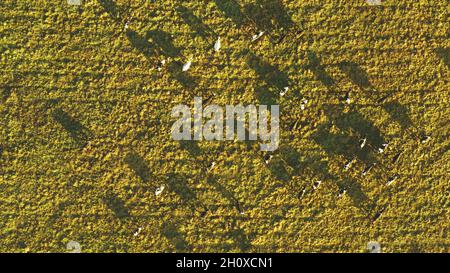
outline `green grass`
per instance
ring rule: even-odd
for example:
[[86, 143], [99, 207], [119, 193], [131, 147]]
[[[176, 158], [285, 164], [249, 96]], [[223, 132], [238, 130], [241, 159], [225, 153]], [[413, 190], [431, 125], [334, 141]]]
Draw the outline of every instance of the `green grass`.
[[[80, 243], [84, 252], [185, 252], [364, 252], [369, 241], [379, 241], [384, 252], [449, 252], [449, 246], [449, 75], [449, 8], [445, 1], [385, 1], [381, 7], [369, 7], [362, 1], [284, 1], [261, 8], [252, 1], [183, 1], [183, 7], [176, 1], [85, 1], [81, 7], [68, 6], [66, 1], [48, 1], [2, 0], [0, 4], [0, 193], [0, 252], [66, 252], [66, 243], [72, 240]], [[218, 105], [278, 103], [281, 108], [281, 144], [268, 165], [256, 142], [175, 142], [170, 135], [172, 107], [180, 103], [192, 105], [194, 96], [201, 96]], [[362, 152], [358, 147], [358, 139], [367, 134], [369, 145]], [[266, 29], [266, 35], [256, 42], [250, 42], [256, 30]], [[181, 73], [181, 65], [189, 59], [194, 61], [188, 73]], [[422, 133], [433, 134], [430, 142], [421, 145], [419, 138]], [[385, 141], [390, 143], [384, 154], [373, 152]], [[214, 52], [213, 45], [219, 35], [222, 41], [221, 52]], [[355, 156], [356, 160], [350, 171], [343, 171], [344, 164]], [[372, 162], [378, 163], [365, 177], [360, 174]], [[281, 98], [278, 91], [287, 83], [291, 90]], [[156, 64], [164, 58], [169, 61], [160, 73]], [[395, 175], [400, 176], [394, 184], [386, 187], [386, 180]], [[158, 197], [154, 192], [162, 184], [167, 189]], [[353, 103], [346, 104], [341, 100], [348, 92]], [[309, 103], [303, 112], [299, 106], [306, 97]], [[348, 193], [339, 199], [338, 192], [345, 187]], [[318, 189], [313, 190], [313, 182], [323, 180]], [[123, 28], [130, 19], [128, 31]], [[217, 165], [209, 172], [211, 162]], [[399, 151], [402, 155], [393, 163]]]

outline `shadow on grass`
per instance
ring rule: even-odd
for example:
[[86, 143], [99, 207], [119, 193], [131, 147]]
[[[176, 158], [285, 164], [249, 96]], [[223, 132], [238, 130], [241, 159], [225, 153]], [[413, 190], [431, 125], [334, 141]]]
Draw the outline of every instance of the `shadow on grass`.
[[[321, 156], [309, 156], [303, 160], [301, 160], [301, 156], [299, 152], [288, 146], [280, 147], [280, 155], [287, 164], [297, 173], [302, 173], [302, 170], [309, 169], [320, 176], [319, 180], [323, 180], [334, 181], [340, 190], [346, 190], [348, 195], [352, 200], [354, 206], [362, 211], [367, 216], [369, 216], [375, 206], [373, 201], [364, 193], [360, 184], [349, 178], [340, 179], [341, 178], [330, 173], [328, 163], [327, 161], [321, 161]], [[352, 152], [346, 153], [344, 147], [342, 150], [338, 150], [325, 148], [330, 154], [343, 154], [348, 157], [352, 158]], [[310, 192], [311, 190], [308, 185], [299, 188], [297, 184], [293, 189], [299, 196], [303, 190]], [[337, 145], [338, 148], [341, 145]]]
[[125, 206], [125, 202], [116, 195], [111, 193], [108, 193], [104, 198], [103, 196], [103, 201], [107, 206], [113, 212], [117, 218], [122, 219], [130, 216], [129, 211]]
[[152, 30], [147, 32], [147, 38], [150, 38], [153, 42], [159, 49], [160, 53], [166, 56], [167, 57], [176, 57], [181, 56], [181, 52], [179, 48], [178, 48], [173, 44], [173, 40], [170, 34], [164, 31], [160, 30]]
[[201, 148], [199, 146], [197, 141], [185, 140], [181, 140], [183, 141], [179, 141], [180, 147], [185, 150], [189, 152], [190, 155], [195, 157], [200, 155], [202, 152]]
[[374, 203], [363, 191], [360, 184], [355, 181], [350, 179], [345, 179], [347, 180], [342, 180], [337, 183], [339, 188], [343, 190], [346, 190], [348, 195], [351, 199], [355, 207], [359, 208], [362, 212], [368, 216], [370, 216], [373, 210], [376, 206]]
[[333, 155], [341, 155], [348, 159], [356, 157], [362, 161], [367, 163], [372, 162], [376, 159], [365, 149], [359, 149], [358, 145], [359, 139], [356, 137], [346, 134], [332, 133], [327, 130], [326, 126], [321, 126], [313, 135], [313, 140], [321, 146], [328, 154]]
[[279, 96], [279, 91], [278, 93], [271, 89], [270, 86], [264, 85], [260, 85], [262, 86], [257, 86], [255, 89], [255, 93], [256, 97], [258, 100], [260, 105], [275, 105], [277, 104], [277, 100]]
[[145, 37], [139, 34], [136, 31], [129, 29], [126, 30], [126, 35], [132, 46], [147, 58], [156, 57], [160, 55], [164, 55], [166, 57], [170, 57], [174, 58], [177, 57], [182, 56], [180, 49], [173, 45], [173, 40], [171, 35], [165, 32], [160, 30], [156, 30], [148, 31]]
[[[363, 214], [370, 218], [372, 212], [375, 204], [364, 192], [360, 184], [350, 178], [342, 178], [330, 173], [328, 162], [322, 160], [321, 156], [308, 156], [303, 159], [300, 153], [290, 146], [282, 146], [279, 150], [278, 160], [274, 157], [270, 163], [279, 173], [277, 178], [285, 182], [289, 180], [294, 183], [289, 184], [291, 191], [300, 198], [314, 191], [311, 184], [305, 183], [298, 184], [295, 179], [290, 180], [290, 176], [284, 166], [279, 165], [283, 163], [293, 169], [293, 173], [301, 174], [308, 170], [319, 176], [318, 179], [330, 181], [334, 181], [341, 191], [346, 190], [348, 195], [351, 199], [353, 204], [356, 208], [360, 209]], [[319, 133], [312, 138], [319, 138], [317, 141], [328, 153], [333, 155], [337, 154], [344, 155], [350, 158], [354, 158], [354, 153], [346, 147], [342, 147], [341, 143], [334, 143], [335, 139], [328, 137], [331, 135], [335, 137], [333, 134], [326, 132], [329, 134]], [[331, 144], [327, 143], [328, 140]]]
[[[386, 142], [382, 135], [380, 131], [372, 122], [368, 120], [361, 114], [357, 112], [351, 112], [345, 113], [340, 115], [339, 117], [335, 119], [335, 123], [341, 130], [349, 132], [353, 130], [354, 131], [358, 132], [360, 137], [366, 137], [368, 142], [372, 144], [376, 148], [380, 147]], [[355, 143], [359, 143], [357, 139]]]
[[215, 0], [217, 7], [221, 10], [225, 17], [230, 18], [235, 23], [237, 27], [248, 26], [253, 25], [254, 31], [263, 31], [269, 33], [271, 38], [275, 38], [279, 43], [286, 35], [288, 30], [295, 25], [291, 18], [280, 0], [258, 0], [253, 3], [249, 3], [242, 6], [236, 0]]
[[244, 10], [246, 15], [254, 22], [259, 30], [267, 31], [280, 30], [286, 30], [293, 26], [294, 24], [291, 18], [288, 14], [280, 0], [258, 0], [254, 3], [251, 3], [244, 6]]
[[409, 116], [407, 108], [403, 105], [397, 102], [390, 102], [385, 104], [384, 103], [383, 107], [388, 113], [392, 119], [393, 119], [399, 123], [403, 129], [405, 129], [413, 125], [412, 121]]
[[148, 59], [149, 59], [153, 56], [157, 56], [158, 54], [156, 47], [145, 38], [136, 32], [130, 29], [126, 29], [126, 35], [132, 46], [134, 48], [140, 52], [142, 54]]
[[242, 26], [245, 22], [246, 18], [239, 3], [237, 1], [233, 0], [215, 0], [215, 2], [217, 6], [221, 11], [225, 17], [230, 18], [238, 27]]
[[178, 252], [184, 252], [189, 250], [189, 246], [187, 242], [184, 238], [182, 233], [181, 233], [176, 225], [172, 223], [165, 223], [162, 228], [161, 233], [162, 235], [170, 241]]
[[217, 191], [226, 199], [230, 202], [231, 205], [235, 206], [235, 207], [239, 213], [243, 213], [244, 212], [242, 207], [241, 206], [239, 201], [232, 192], [227, 189], [221, 184], [218, 182], [218, 178], [215, 176], [213, 176], [212, 175], [207, 177], [207, 183], [213, 186], [215, 189]]
[[[157, 57], [160, 55], [173, 58], [180, 57], [184, 58], [180, 49], [173, 44], [173, 40], [170, 34], [160, 30], [154, 30], [147, 32], [147, 37], [143, 37], [134, 31], [127, 29], [126, 34], [132, 45], [136, 49], [148, 59], [152, 57]], [[172, 78], [178, 82], [185, 88], [191, 91], [198, 85], [196, 78], [183, 71], [182, 70], [184, 64], [178, 61], [172, 61], [167, 66]]]
[[98, 0], [98, 1], [102, 7], [110, 16], [113, 20], [118, 20], [119, 18], [119, 12], [116, 3], [112, 0]]
[[216, 36], [213, 30], [203, 23], [201, 19], [196, 16], [195, 16], [193, 12], [187, 8], [183, 6], [180, 6], [176, 8], [184, 22], [192, 29], [195, 33], [206, 40]]
[[330, 88], [335, 85], [335, 81], [333, 79], [326, 71], [324, 66], [322, 65], [320, 60], [316, 53], [312, 51], [309, 51], [307, 55], [309, 63], [308, 62], [307, 69], [308, 69], [314, 74], [315, 78], [328, 88]]
[[182, 86], [188, 90], [192, 91], [198, 85], [197, 80], [196, 78], [190, 75], [186, 72], [182, 71], [183, 64], [179, 62], [175, 61], [176, 62], [172, 62], [168, 65], [168, 69], [171, 74], [172, 78], [179, 82]]
[[176, 194], [186, 203], [193, 202], [195, 203], [197, 201], [197, 197], [195, 193], [188, 185], [186, 181], [186, 178], [179, 174], [175, 173], [171, 173], [167, 174], [167, 183], [169, 187], [169, 190], [173, 191]]
[[276, 67], [263, 60], [251, 52], [247, 52], [246, 61], [248, 66], [256, 72], [260, 79], [264, 81], [269, 85], [273, 86], [281, 90], [285, 87], [289, 87], [289, 79], [287, 75], [281, 71]]
[[53, 111], [52, 115], [53, 119], [57, 122], [68, 132], [70, 136], [80, 147], [84, 147], [87, 143], [91, 134], [89, 130], [63, 110], [59, 108]]
[[439, 48], [437, 49], [436, 50], [436, 54], [441, 58], [448, 68], [450, 68], [450, 48]]
[[343, 62], [339, 64], [340, 69], [349, 77], [352, 82], [363, 90], [372, 89], [373, 87], [370, 81], [367, 73], [357, 64], [353, 62]]
[[0, 102], [4, 102], [11, 96], [12, 90], [11, 86], [7, 85], [3, 85], [5, 86], [0, 87]]
[[232, 239], [234, 241], [234, 245], [242, 252], [245, 252], [249, 250], [252, 246], [250, 238], [248, 237], [251, 237], [247, 235], [243, 229], [239, 228], [238, 228], [229, 232], [228, 234]]
[[291, 179], [291, 175], [288, 170], [287, 170], [283, 161], [279, 156], [274, 156], [274, 158], [269, 162], [268, 167], [272, 174], [279, 180], [284, 181], [282, 182], [287, 182]]
[[280, 147], [280, 154], [285, 162], [295, 171], [293, 172], [299, 172], [302, 168], [301, 155], [298, 151], [291, 147], [287, 146], [282, 146], [284, 147]]
[[134, 152], [131, 152], [126, 155], [124, 160], [127, 165], [133, 170], [135, 174], [139, 177], [145, 182], [149, 182], [151, 177], [151, 171], [146, 162], [145, 159], [140, 156], [140, 155], [133, 151]]

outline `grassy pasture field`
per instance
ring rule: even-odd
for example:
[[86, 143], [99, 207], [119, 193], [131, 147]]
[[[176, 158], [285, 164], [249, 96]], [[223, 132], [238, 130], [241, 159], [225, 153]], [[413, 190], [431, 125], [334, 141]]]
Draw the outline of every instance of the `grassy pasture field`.
[[[79, 242], [83, 252], [365, 252], [369, 241], [380, 242], [383, 252], [449, 252], [450, 241], [449, 84], [450, 75], [449, 2], [445, 0], [386, 0], [379, 6], [370, 6], [364, 1], [230, 0], [200, 1], [148, 0], [84, 0], [81, 6], [70, 6], [64, 0], [50, 1], [1, 0], [0, 9], [0, 252], [67, 252], [66, 245], [69, 241]], [[193, 142], [172, 140], [170, 130], [174, 120], [171, 116], [172, 107], [179, 104], [193, 105], [194, 96], [201, 96], [207, 104], [279, 104], [281, 111], [280, 148], [273, 153], [261, 152], [256, 141]], [[217, 53], [213, 46], [219, 36], [223, 44]], [[183, 73], [181, 66], [192, 59], [192, 67]], [[357, 141], [367, 137], [367, 145], [361, 150]], [[252, 36], [263, 30], [264, 35], [252, 43]], [[157, 197], [154, 190], [165, 185], [165, 190]], [[389, 143], [382, 154], [377, 151], [385, 143]], [[362, 171], [373, 164], [372, 169], [364, 176]], [[347, 171], [344, 167], [350, 160], [353, 164]], [[158, 70], [158, 65], [163, 59], [167, 63]], [[289, 90], [283, 96], [279, 93], [287, 86]]]

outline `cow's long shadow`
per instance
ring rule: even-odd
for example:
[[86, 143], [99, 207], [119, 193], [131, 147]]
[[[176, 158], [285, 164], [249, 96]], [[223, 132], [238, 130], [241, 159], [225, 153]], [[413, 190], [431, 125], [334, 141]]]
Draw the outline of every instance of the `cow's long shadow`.
[[170, 241], [178, 252], [183, 252], [188, 251], [190, 247], [189, 246], [182, 233], [180, 232], [178, 227], [173, 223], [168, 222], [170, 223], [164, 223], [162, 227], [161, 234]]
[[148, 59], [152, 58], [151, 57], [159, 55], [159, 52], [154, 44], [150, 43], [147, 38], [130, 29], [126, 29], [126, 35], [132, 46], [134, 48], [140, 52], [142, 54]]
[[171, 74], [171, 77], [177, 81], [184, 88], [191, 91], [196, 88], [197, 85], [198, 87], [198, 79], [195, 77], [186, 72], [182, 72], [183, 65], [182, 63], [178, 61], [173, 61], [175, 62], [171, 62], [168, 66], [168, 69]]
[[198, 201], [196, 193], [190, 188], [186, 181], [186, 177], [176, 173], [170, 173], [166, 175], [167, 179], [167, 183], [169, 187], [169, 191], [170, 190], [176, 194], [181, 198], [183, 202], [188, 203], [195, 203]]
[[351, 159], [355, 157], [366, 163], [371, 163], [377, 160], [365, 149], [359, 149], [358, 145], [359, 139], [355, 136], [353, 136], [346, 134], [331, 133], [324, 125], [314, 133], [312, 137], [314, 141], [320, 145], [328, 154], [333, 155], [341, 155], [348, 159]]
[[288, 182], [291, 178], [292, 176], [288, 170], [285, 166], [284, 162], [281, 157], [276, 156], [269, 162], [268, 167], [272, 174], [279, 180], [284, 182]]
[[98, 0], [98, 1], [102, 7], [110, 16], [113, 20], [117, 21], [120, 17], [119, 15], [119, 11], [116, 3], [112, 0]]
[[152, 175], [151, 171], [146, 162], [144, 158], [143, 158], [138, 154], [136, 152], [132, 151], [126, 155], [124, 160], [127, 165], [133, 170], [135, 174], [139, 177], [145, 182], [149, 182]]
[[219, 182], [217, 177], [213, 175], [209, 175], [207, 178], [207, 183], [213, 186], [215, 189], [217, 191], [226, 199], [228, 200], [230, 204], [234, 206], [237, 210], [237, 211], [241, 213], [244, 212], [242, 207], [239, 201], [232, 192], [227, 189], [221, 184]]
[[170, 34], [164, 31], [160, 30], [152, 30], [147, 32], [146, 40], [147, 39], [151, 39], [155, 45], [159, 48], [160, 53], [167, 57], [172, 57], [174, 58], [182, 55], [181, 50], [174, 45], [173, 40]]
[[284, 88], [289, 86], [289, 79], [287, 75], [276, 67], [263, 60], [251, 52], [247, 52], [246, 61], [248, 66], [256, 72], [260, 79], [264, 81], [269, 85], [273, 86], [281, 90]]
[[436, 50], [436, 54], [441, 58], [448, 68], [450, 68], [450, 48], [439, 48], [437, 49]]
[[195, 157], [199, 156], [202, 152], [202, 151], [197, 141], [185, 140], [179, 141], [179, 143], [181, 148], [187, 151], [188, 151], [191, 156]]
[[408, 112], [407, 108], [403, 105], [397, 102], [390, 102], [385, 104], [384, 103], [383, 107], [390, 116], [393, 119], [399, 123], [403, 129], [405, 129], [413, 125], [413, 123], [408, 114]]
[[122, 219], [130, 216], [129, 210], [128, 209], [125, 204], [125, 202], [116, 195], [112, 193], [108, 193], [103, 197], [103, 201], [107, 206], [115, 215], [117, 218]]
[[158, 30], [152, 30], [147, 32], [146, 36], [141, 35], [135, 31], [130, 29], [126, 29], [126, 35], [132, 46], [149, 59], [157, 56], [162, 55], [166, 57], [170, 57], [174, 58], [179, 57], [183, 57], [180, 49], [174, 45], [171, 35], [164, 31]]
[[207, 40], [211, 39], [211, 37], [215, 37], [216, 35], [212, 29], [208, 26], [204, 24], [202, 20], [195, 15], [192, 11], [187, 8], [183, 6], [178, 6], [177, 10], [181, 17], [187, 25], [201, 37]]
[[294, 149], [289, 146], [282, 146], [284, 147], [280, 147], [280, 153], [283, 159], [295, 172], [299, 172], [304, 166], [301, 160], [301, 155], [298, 151]]
[[294, 24], [291, 18], [282, 4], [279, 0], [258, 0], [254, 3], [251, 3], [244, 6], [244, 10], [246, 15], [254, 21], [258, 29], [267, 31], [280, 30], [280, 31], [289, 29]]
[[258, 100], [260, 105], [276, 105], [277, 103], [277, 99], [279, 96], [279, 94], [267, 85], [262, 85], [255, 87], [255, 93], [256, 97]]
[[[341, 115], [335, 119], [335, 123], [341, 130], [349, 132], [353, 130], [359, 133], [360, 137], [366, 137], [368, 142], [375, 148], [381, 147], [386, 142], [381, 134], [380, 130], [370, 121], [368, 120], [358, 112], [348, 112]], [[355, 142], [358, 143], [358, 140]]]
[[215, 2], [217, 6], [221, 11], [223, 13], [225, 17], [229, 18], [239, 27], [246, 23], [246, 17], [242, 10], [242, 8], [238, 2], [234, 0], [215, 0]]
[[373, 85], [371, 83], [368, 75], [357, 63], [351, 62], [341, 62], [339, 65], [340, 69], [349, 77], [352, 82], [363, 90], [368, 90], [373, 89]]
[[80, 147], [84, 147], [87, 143], [92, 133], [84, 126], [63, 110], [59, 108], [53, 111], [52, 114], [53, 119], [57, 122], [68, 132], [70, 136]]
[[249, 250], [252, 246], [251, 242], [251, 238], [255, 236], [250, 235], [250, 236], [246, 234], [244, 230], [240, 228], [236, 228], [238, 229], [234, 229], [227, 234], [232, 238], [233, 242], [234, 240], [234, 245], [238, 247], [241, 252], [245, 252]]
[[308, 69], [314, 74], [315, 78], [319, 81], [329, 89], [335, 85], [335, 82], [331, 76], [326, 71], [324, 66], [322, 65], [320, 60], [316, 53], [312, 51], [309, 51], [307, 55], [309, 63], [306, 67]]
[[[127, 37], [130, 41], [132, 46], [136, 49], [148, 59], [151, 60], [152, 57], [157, 57], [161, 55], [168, 57], [175, 58], [179, 57], [184, 58], [180, 49], [173, 44], [172, 36], [164, 31], [156, 30], [149, 31], [145, 37], [130, 29], [127, 29], [126, 34]], [[166, 66], [172, 78], [178, 82], [186, 89], [192, 91], [198, 84], [197, 79], [189, 74], [189, 73], [182, 70], [184, 64], [179, 61], [172, 61]]]
[[0, 93], [0, 102], [5, 102], [11, 95], [12, 91], [12, 87], [8, 85], [7, 85], [0, 87], [1, 92]]
[[376, 205], [364, 192], [361, 187], [361, 185], [352, 179], [345, 179], [343, 180], [339, 180], [337, 183], [338, 187], [342, 190], [346, 190], [346, 191], [348, 195], [351, 199], [353, 203], [357, 208], [361, 209], [366, 216], [370, 216], [373, 210], [376, 206]]

